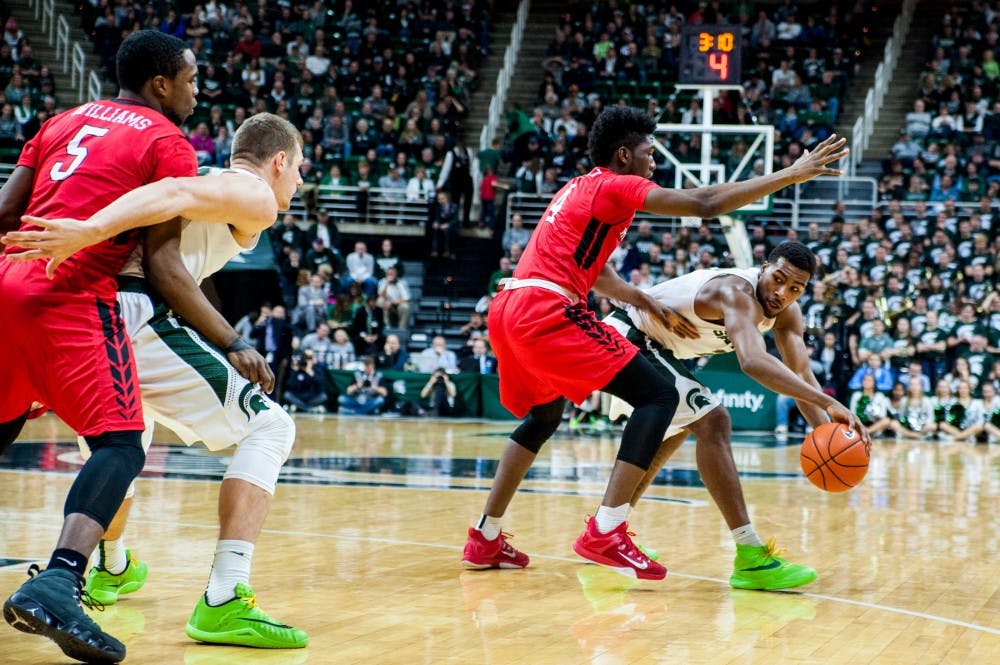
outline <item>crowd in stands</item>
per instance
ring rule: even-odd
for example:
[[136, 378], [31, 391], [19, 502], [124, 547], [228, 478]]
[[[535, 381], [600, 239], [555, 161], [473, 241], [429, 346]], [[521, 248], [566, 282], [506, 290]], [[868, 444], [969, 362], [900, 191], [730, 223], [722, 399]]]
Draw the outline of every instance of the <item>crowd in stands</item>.
[[879, 189], [882, 198], [902, 201], [908, 208], [919, 202], [973, 204], [1000, 196], [1000, 65], [998, 61], [998, 13], [991, 3], [952, 3], [943, 17], [941, 26], [928, 46], [919, 83], [898, 138], [884, 162]]

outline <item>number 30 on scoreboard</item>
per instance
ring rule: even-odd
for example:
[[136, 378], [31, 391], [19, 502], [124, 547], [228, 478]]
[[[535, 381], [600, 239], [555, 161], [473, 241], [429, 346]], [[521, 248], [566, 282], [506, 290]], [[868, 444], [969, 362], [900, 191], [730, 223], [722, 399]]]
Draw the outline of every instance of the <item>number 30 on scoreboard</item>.
[[740, 83], [740, 53], [741, 37], [736, 26], [725, 25], [702, 25], [698, 26], [684, 26], [682, 34], [679, 83], [704, 84], [732, 85]]

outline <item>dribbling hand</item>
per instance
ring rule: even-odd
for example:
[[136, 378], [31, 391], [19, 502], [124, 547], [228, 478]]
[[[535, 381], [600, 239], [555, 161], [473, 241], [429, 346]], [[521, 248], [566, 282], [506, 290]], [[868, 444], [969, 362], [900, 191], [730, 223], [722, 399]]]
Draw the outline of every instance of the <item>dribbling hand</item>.
[[846, 407], [838, 402], [835, 402], [829, 406], [825, 410], [834, 422], [838, 422], [844, 424], [850, 429], [859, 433], [866, 446], [870, 448], [871, 444], [871, 439], [870, 434], [867, 429], [856, 415]]

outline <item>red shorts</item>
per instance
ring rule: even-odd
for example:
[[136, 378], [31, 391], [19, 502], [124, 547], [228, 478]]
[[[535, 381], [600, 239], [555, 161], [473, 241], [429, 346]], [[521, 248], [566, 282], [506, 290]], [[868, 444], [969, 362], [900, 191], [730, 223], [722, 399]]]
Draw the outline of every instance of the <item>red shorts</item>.
[[138, 380], [131, 347], [117, 303], [114, 280], [109, 280], [106, 292], [98, 293], [73, 289], [70, 276], [50, 281], [45, 278], [45, 262], [15, 263], [0, 259], [0, 350], [7, 358], [1, 363], [5, 376], [0, 385], [0, 422], [10, 421], [26, 412], [34, 400], [43, 403], [79, 434], [85, 436], [115, 431], [140, 431], [144, 429]]
[[565, 297], [542, 288], [528, 287], [501, 291], [491, 303], [488, 320], [490, 342], [498, 361], [500, 397], [502, 405], [517, 417], [524, 417], [531, 408], [564, 397], [576, 404], [582, 402], [594, 391], [604, 388], [619, 371], [638, 353], [638, 349], [611, 327], [596, 319], [583, 301], [571, 306]]

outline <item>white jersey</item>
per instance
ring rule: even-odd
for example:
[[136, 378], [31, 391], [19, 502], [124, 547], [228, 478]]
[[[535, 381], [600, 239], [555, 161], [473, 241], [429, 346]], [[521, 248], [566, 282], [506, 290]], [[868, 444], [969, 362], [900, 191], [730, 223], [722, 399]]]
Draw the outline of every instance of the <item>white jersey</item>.
[[[707, 282], [720, 276], [731, 275], [744, 279], [756, 290], [760, 272], [758, 268], [746, 269], [702, 269], [662, 282], [644, 290], [658, 301], [688, 319], [699, 332], [696, 339], [684, 339], [668, 331], [659, 321], [654, 319], [646, 312], [630, 305], [626, 309], [633, 325], [666, 349], [670, 350], [676, 358], [683, 359], [733, 352], [734, 348], [724, 326], [701, 319], [695, 312], [695, 303], [698, 293]], [[762, 334], [773, 327], [775, 319], [763, 318], [757, 322], [757, 328]]]
[[[186, 221], [181, 234], [179, 250], [183, 264], [199, 286], [203, 280], [219, 271], [231, 260], [242, 252], [254, 248], [241, 246], [234, 238], [229, 226], [225, 224], [196, 221]], [[143, 278], [143, 250], [141, 242], [126, 262], [120, 274]], [[238, 169], [213, 168], [199, 170], [199, 176], [220, 176], [224, 174], [240, 174], [259, 179], [257, 175]]]

